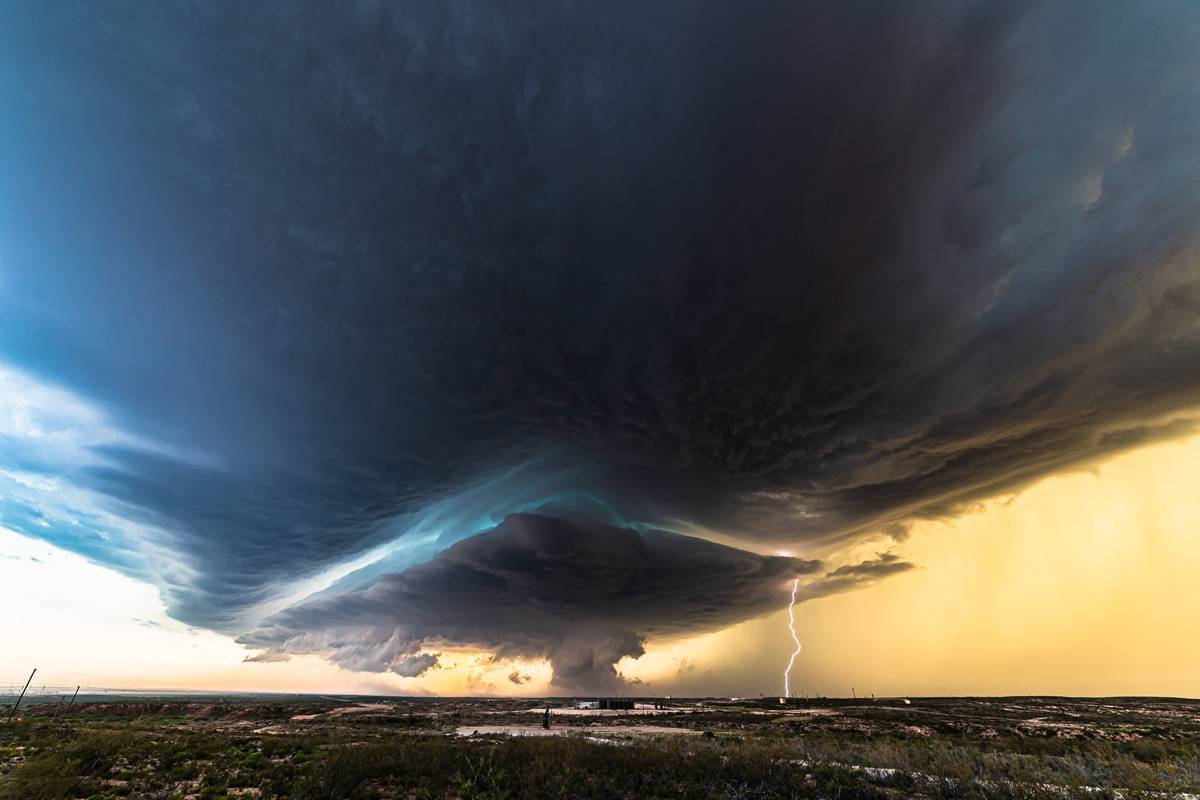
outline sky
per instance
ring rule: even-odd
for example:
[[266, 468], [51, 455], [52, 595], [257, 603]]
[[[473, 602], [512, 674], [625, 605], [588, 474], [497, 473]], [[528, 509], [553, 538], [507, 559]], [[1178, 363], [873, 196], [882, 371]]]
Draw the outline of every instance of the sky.
[[769, 0], [749, 11], [718, 2], [477, 4], [8, 3], [0, 37], [0, 433], [0, 632], [21, 645], [0, 655], [13, 683], [37, 665], [50, 682], [85, 685], [459, 694], [779, 694], [791, 646], [785, 607], [794, 584], [802, 649], [791, 684], [803, 692], [1197, 694], [1196, 537], [1200, 443], [1200, 102], [1200, 9], [1189, 3], [1100, 3], [1088, 11], [1048, 2], [821, 3]]

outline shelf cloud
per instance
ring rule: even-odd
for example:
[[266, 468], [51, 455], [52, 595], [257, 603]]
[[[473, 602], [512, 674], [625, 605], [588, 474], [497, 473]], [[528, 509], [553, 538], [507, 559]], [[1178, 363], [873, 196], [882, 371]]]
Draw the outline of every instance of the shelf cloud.
[[[502, 657], [549, 659], [557, 686], [577, 690], [612, 687], [622, 682], [615, 665], [622, 657], [640, 655], [647, 637], [672, 637], [716, 630], [779, 608], [784, 588], [794, 579], [803, 579], [806, 599], [845, 590], [913, 567], [893, 555], [823, 573], [821, 562], [780, 556], [762, 556], [700, 539], [663, 531], [642, 532], [596, 523], [581, 523], [535, 514], [513, 514], [491, 530], [453, 545], [426, 563], [381, 577], [366, 589], [326, 595], [289, 608], [240, 640], [245, 644], [266, 649], [265, 654], [319, 653], [345, 668], [415, 675], [438, 662], [426, 649], [444, 641], [485, 648]], [[519, 685], [522, 676], [514, 672], [508, 678]]]

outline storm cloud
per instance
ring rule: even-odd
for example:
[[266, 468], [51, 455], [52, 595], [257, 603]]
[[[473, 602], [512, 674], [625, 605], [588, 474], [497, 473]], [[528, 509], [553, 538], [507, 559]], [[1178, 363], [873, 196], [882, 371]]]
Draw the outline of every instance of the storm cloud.
[[[802, 579], [807, 600], [912, 568], [892, 555], [823, 574], [821, 561], [755, 554], [700, 539], [663, 531], [640, 532], [596, 523], [578, 523], [544, 515], [514, 514], [493, 529], [448, 548], [427, 563], [381, 577], [367, 589], [329, 595], [289, 608], [240, 641], [274, 654], [321, 653], [348, 669], [410, 673], [412, 664], [434, 665], [436, 657], [422, 650], [445, 641], [486, 648], [501, 657], [548, 658], [557, 687], [589, 690], [613, 686], [621, 681], [614, 665], [624, 656], [641, 656], [647, 637], [671, 637], [719, 629], [779, 608], [792, 579]], [[525, 679], [515, 671], [508, 679], [519, 684]]]
[[[238, 635], [257, 623], [254, 609], [287, 603], [296, 582], [335, 569], [333, 590], [257, 629], [252, 641], [329, 649], [349, 669], [393, 669], [419, 639], [550, 654], [560, 683], [595, 679], [648, 635], [671, 635], [768, 609], [755, 588], [717, 570], [704, 586], [619, 598], [615, 580], [587, 560], [629, 567], [652, 587], [668, 553], [708, 564], [705, 546], [650, 529], [793, 547], [844, 541], [940, 514], [1122, 448], [1191, 430], [1200, 386], [1200, 54], [1200, 8], [1191, 3], [925, 3], [697, 2], [363, 3], [32, 3], [6, 14], [0, 30], [0, 99], [11, 122], [0, 129], [0, 381], [39, 388], [0, 421], [2, 522], [157, 584], [176, 618]], [[513, 580], [500, 610], [514, 621], [489, 638], [469, 618], [482, 601], [463, 577], [517, 551], [558, 582], [538, 534], [496, 524], [514, 512], [541, 512], [580, 532], [574, 573], [595, 592], [540, 610], [538, 580]], [[829, 578], [850, 585], [895, 567], [886, 560]], [[753, 573], [793, 563], [722, 554]], [[518, 616], [546, 621], [535, 637], [521, 639]]]

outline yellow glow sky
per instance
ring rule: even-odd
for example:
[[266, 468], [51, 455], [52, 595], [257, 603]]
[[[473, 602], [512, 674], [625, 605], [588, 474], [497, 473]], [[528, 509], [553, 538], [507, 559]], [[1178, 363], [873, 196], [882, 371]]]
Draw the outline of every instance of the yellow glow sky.
[[[889, 547], [921, 567], [864, 590], [805, 603], [796, 610], [803, 651], [792, 677], [793, 690], [830, 695], [867, 694], [1124, 694], [1200, 696], [1200, 435], [1124, 453], [1090, 469], [1049, 477], [1013, 497], [995, 499], [952, 521], [917, 523], [901, 545], [884, 539], [859, 543], [843, 556], [868, 556]], [[547, 663], [492, 663], [487, 654], [441, 648], [443, 667], [417, 679], [350, 673], [310, 656], [281, 663], [242, 663], [246, 651], [224, 636], [190, 629], [167, 618], [155, 589], [46, 544], [0, 529], [0, 623], [7, 645], [0, 650], [1, 682], [21, 683], [31, 667], [40, 667], [35, 684], [127, 687], [462, 694], [546, 694], [551, 676]], [[781, 612], [716, 633], [670, 642], [649, 642], [646, 656], [620, 664], [623, 674], [648, 682], [647, 693], [769, 695], [781, 692], [781, 671], [790, 651], [781, 593]], [[526, 680], [518, 686], [507, 679], [514, 671]]]

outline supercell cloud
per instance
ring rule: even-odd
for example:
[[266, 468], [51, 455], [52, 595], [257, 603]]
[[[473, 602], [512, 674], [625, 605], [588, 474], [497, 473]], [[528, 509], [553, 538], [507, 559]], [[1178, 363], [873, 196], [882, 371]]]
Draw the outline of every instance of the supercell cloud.
[[443, 640], [487, 648], [500, 656], [549, 659], [556, 684], [565, 688], [600, 687], [619, 681], [613, 665], [624, 656], [640, 656], [647, 636], [672, 636], [718, 629], [778, 608], [782, 589], [795, 578], [804, 578], [806, 598], [843, 591], [879, 575], [903, 571], [913, 566], [891, 555], [820, 575], [821, 562], [778, 556], [762, 556], [696, 538], [663, 531], [638, 532], [597, 523], [572, 523], [553, 516], [511, 514], [496, 528], [451, 546], [431, 561], [382, 578], [367, 589], [330, 595], [292, 607], [243, 639], [243, 643], [269, 648], [274, 654], [330, 651], [333, 662], [351, 669], [394, 672], [410, 676], [436, 665], [436, 655], [420, 651]]
[[[465, 4], [14, 3], [0, 29], [0, 220], [0, 383], [25, 387], [20, 402], [0, 398], [0, 521], [158, 584], [174, 616], [280, 651], [321, 650], [348, 668], [418, 674], [433, 666], [436, 641], [550, 657], [560, 686], [611, 681], [613, 660], [639, 651], [643, 639], [739, 621], [771, 607], [739, 570], [783, 580], [794, 565], [655, 531], [677, 531], [756, 548], [839, 542], [954, 510], [1057, 469], [1186, 428], [1200, 388], [1200, 101], [1200, 10], [1194, 4], [929, 2], [907, 6], [769, 0], [749, 10], [725, 2]], [[882, 578], [909, 565], [886, 557], [812, 577], [825, 591]], [[644, 571], [679, 549], [715, 570], [702, 593], [678, 570]], [[496, 580], [505, 624], [482, 630], [470, 617], [484, 597], [474, 575]], [[322, 574], [327, 591], [303, 603], [295, 587]]]

